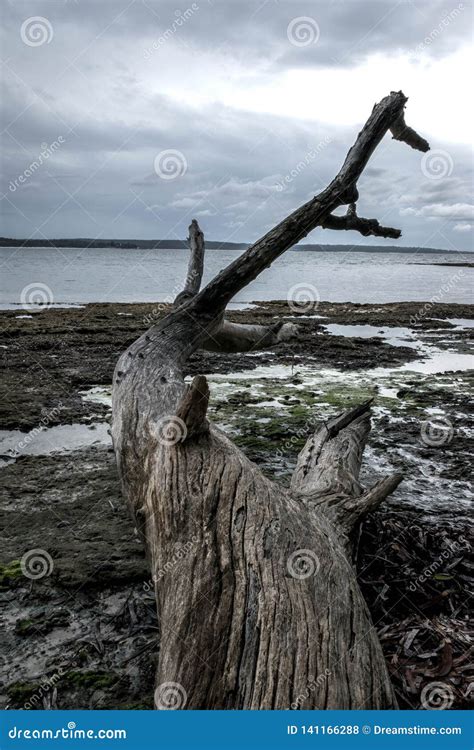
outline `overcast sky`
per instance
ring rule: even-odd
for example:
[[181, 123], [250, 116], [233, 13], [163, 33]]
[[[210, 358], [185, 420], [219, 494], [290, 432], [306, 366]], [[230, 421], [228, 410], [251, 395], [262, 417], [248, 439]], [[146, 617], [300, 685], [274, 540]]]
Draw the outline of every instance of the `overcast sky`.
[[[391, 91], [402, 89], [409, 98], [406, 121], [430, 141], [432, 150], [427, 157], [386, 136], [359, 182], [359, 214], [402, 229], [400, 244], [463, 250], [471, 248], [473, 216], [471, 131], [472, 127], [472, 5], [468, 2], [353, 0], [316, 2], [203, 0], [176, 2], [149, 0], [2, 0], [2, 236], [24, 237], [185, 238], [191, 217], [199, 220], [208, 240], [253, 241], [298, 205], [322, 189], [334, 175], [375, 102]], [[357, 235], [318, 229], [307, 240], [321, 243], [371, 242]]]

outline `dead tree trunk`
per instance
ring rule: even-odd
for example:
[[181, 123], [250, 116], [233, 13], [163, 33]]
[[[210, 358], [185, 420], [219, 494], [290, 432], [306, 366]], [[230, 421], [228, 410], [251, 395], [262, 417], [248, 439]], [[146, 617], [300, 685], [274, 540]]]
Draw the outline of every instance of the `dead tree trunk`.
[[[241, 351], [274, 343], [295, 334], [294, 326], [243, 326], [224, 321], [225, 308], [231, 298], [285, 251], [317, 226], [335, 229], [357, 229], [365, 235], [396, 237], [399, 231], [356, 216], [357, 182], [372, 153], [386, 132], [424, 152], [430, 146], [403, 122], [405, 95], [394, 91], [375, 106], [337, 176], [326, 189], [281, 222], [200, 290], [205, 240], [195, 220], [190, 227], [191, 260], [184, 292], [177, 298], [173, 312], [145, 333], [121, 356], [113, 376], [113, 441], [124, 491], [145, 544], [154, 581], [160, 629], [160, 647], [155, 698], [158, 708], [217, 709], [317, 709], [396, 708], [396, 703], [379, 642], [365, 602], [358, 587], [350, 555], [351, 532], [364, 514], [376, 507], [399, 484], [400, 476], [389, 477], [365, 492], [357, 482], [363, 449], [370, 429], [369, 403], [325, 423], [308, 441], [299, 458], [289, 491], [268, 479], [206, 416], [209, 394], [206, 378], [198, 375], [189, 386], [183, 382], [187, 359], [199, 346], [219, 351]], [[346, 216], [334, 216], [331, 211], [343, 204], [350, 205]]]

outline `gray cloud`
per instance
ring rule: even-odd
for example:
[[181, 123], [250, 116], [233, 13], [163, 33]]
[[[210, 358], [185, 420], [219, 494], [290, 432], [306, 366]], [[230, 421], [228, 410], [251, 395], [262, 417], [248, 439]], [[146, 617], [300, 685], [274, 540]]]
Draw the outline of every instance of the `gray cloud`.
[[[337, 171], [360, 126], [303, 118], [290, 111], [276, 115], [233, 103], [233, 81], [274, 85], [287, 71], [340, 69], [349, 71], [371, 54], [416, 56], [420, 43], [429, 59], [441, 60], [468, 41], [470, 9], [466, 6], [444, 26], [443, 21], [452, 9], [441, 2], [346, 1], [342, 2], [230, 2], [201, 0], [183, 3], [178, 14], [174, 2], [79, 1], [38, 3], [28, 1], [5, 5], [3, 38], [5, 54], [2, 121], [3, 201], [4, 236], [185, 237], [191, 216], [200, 216], [208, 238], [250, 242], [326, 185]], [[403, 244], [465, 249], [470, 246], [465, 214], [447, 210], [472, 201], [469, 149], [462, 143], [434, 143], [449, 154], [454, 166], [444, 180], [430, 179], [422, 170], [421, 155], [387, 138], [378, 150], [360, 182], [359, 213], [403, 228]], [[318, 43], [299, 47], [288, 41], [288, 23], [302, 15], [318, 22]], [[42, 45], [31, 46], [22, 39], [21, 28], [27, 18], [41, 14], [52, 25], [53, 37]], [[156, 172], [156, 157], [170, 150], [183, 155], [179, 176], [171, 180]], [[195, 75], [206, 79], [206, 97], [190, 99], [181, 91]], [[362, 242], [361, 237], [317, 231], [310, 238], [315, 242]], [[230, 74], [225, 102], [220, 88], [213, 99], [214, 76], [220, 76]], [[33, 171], [30, 164], [61, 137], [64, 141]], [[317, 85], [304, 95], [318, 99]], [[379, 95], [368, 91], [370, 104]], [[176, 22], [190, 10], [182, 25]]]

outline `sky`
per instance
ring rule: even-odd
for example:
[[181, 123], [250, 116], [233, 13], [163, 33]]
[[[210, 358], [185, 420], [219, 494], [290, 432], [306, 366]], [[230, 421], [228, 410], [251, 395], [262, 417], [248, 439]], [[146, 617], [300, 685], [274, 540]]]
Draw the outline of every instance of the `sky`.
[[[405, 120], [430, 142], [431, 150], [426, 156], [386, 136], [359, 181], [358, 214], [402, 229], [401, 245], [463, 251], [472, 249], [473, 208], [472, 161], [472, 44], [472, 3], [447, 0], [330, 0], [312, 2], [295, 0], [182, 0], [81, 0], [2, 0], [1, 236], [44, 239], [69, 237], [185, 239], [191, 218], [197, 218], [208, 240], [252, 243], [295, 208], [322, 190], [337, 172], [375, 102], [395, 89], [409, 97]], [[393, 240], [363, 238], [355, 233], [315, 229], [305, 241], [320, 243], [393, 244]]]

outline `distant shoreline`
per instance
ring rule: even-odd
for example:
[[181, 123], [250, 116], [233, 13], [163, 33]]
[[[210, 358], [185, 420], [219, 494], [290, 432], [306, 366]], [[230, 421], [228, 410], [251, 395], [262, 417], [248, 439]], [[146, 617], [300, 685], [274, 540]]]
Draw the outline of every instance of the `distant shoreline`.
[[[140, 240], [131, 239], [115, 240], [111, 239], [97, 240], [88, 238], [37, 240], [2, 238], [0, 240], [0, 247], [14, 247], [37, 248], [53, 247], [58, 248], [101, 249], [179, 249], [188, 250], [187, 240]], [[450, 254], [454, 255], [459, 251], [454, 251], [431, 248], [412, 247], [391, 245], [361, 245], [343, 244], [339, 245], [325, 244], [303, 244], [292, 247], [289, 251], [343, 252], [388, 253], [386, 252], [436, 254]], [[243, 251], [251, 245], [245, 243], [239, 243], [212, 241], [206, 241], [206, 248], [213, 250], [230, 250]]]
[[462, 262], [444, 263], [441, 262], [437, 263], [436, 262], [430, 263], [415, 263], [412, 265], [423, 265], [438, 266], [461, 267], [474, 268], [474, 262], [469, 262]]

